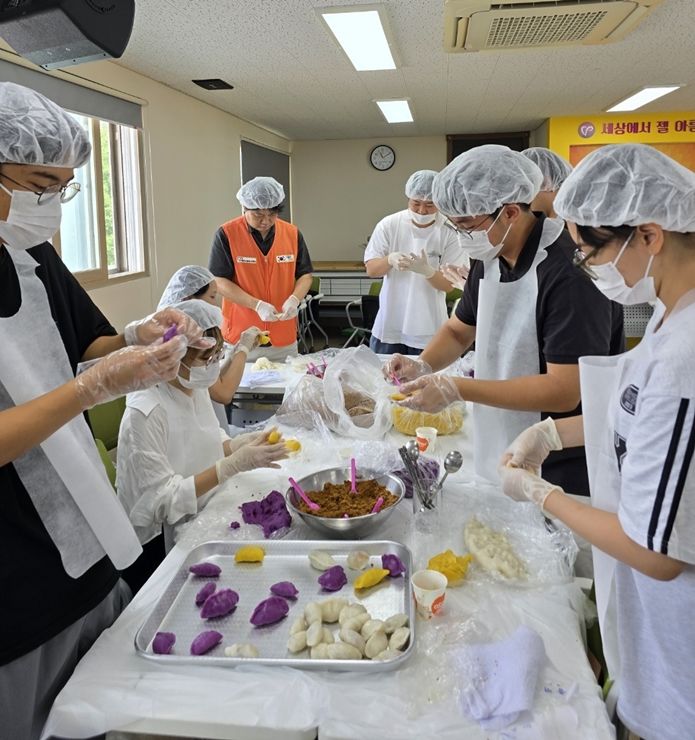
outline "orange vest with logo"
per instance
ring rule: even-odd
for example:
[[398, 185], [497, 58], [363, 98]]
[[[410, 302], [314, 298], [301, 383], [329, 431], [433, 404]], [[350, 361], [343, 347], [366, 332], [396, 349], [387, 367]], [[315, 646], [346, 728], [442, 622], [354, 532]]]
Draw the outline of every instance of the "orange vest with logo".
[[[295, 273], [298, 251], [298, 229], [292, 224], [277, 218], [273, 244], [268, 254], [264, 256], [250, 232], [245, 218], [241, 216], [221, 225], [227, 238], [234, 268], [234, 282], [249, 295], [273, 305], [279, 313], [285, 300], [293, 293], [296, 281]], [[222, 305], [223, 319], [222, 333], [226, 341], [233, 344], [237, 343], [242, 332], [253, 325], [269, 332], [272, 345], [280, 347], [289, 345], [297, 341], [297, 318], [273, 322], [263, 322], [255, 311], [223, 299]]]

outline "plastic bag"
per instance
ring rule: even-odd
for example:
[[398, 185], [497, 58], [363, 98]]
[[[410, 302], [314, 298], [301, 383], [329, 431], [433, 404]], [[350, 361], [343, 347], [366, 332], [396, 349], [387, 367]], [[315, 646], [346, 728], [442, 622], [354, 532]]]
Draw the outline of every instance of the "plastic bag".
[[287, 394], [276, 415], [277, 421], [288, 426], [298, 426], [310, 429], [315, 428], [317, 416], [332, 431], [352, 439], [377, 439], [384, 436], [391, 426], [389, 393], [391, 389], [384, 379], [381, 370], [381, 361], [367, 348], [362, 346], [345, 350], [328, 362], [323, 380], [311, 375], [304, 376]]
[[334, 431], [344, 436], [360, 439], [377, 439], [383, 437], [392, 426], [389, 395], [391, 388], [383, 377], [381, 360], [365, 346], [344, 350], [328, 364], [324, 379], [324, 395], [327, 407], [338, 418]]
[[432, 427], [436, 429], [439, 435], [445, 435], [457, 433], [463, 426], [464, 404], [456, 403], [437, 413], [429, 413], [413, 410], [396, 404], [392, 405], [392, 415], [393, 425], [397, 432], [411, 436], [416, 436], [416, 429], [420, 427]]

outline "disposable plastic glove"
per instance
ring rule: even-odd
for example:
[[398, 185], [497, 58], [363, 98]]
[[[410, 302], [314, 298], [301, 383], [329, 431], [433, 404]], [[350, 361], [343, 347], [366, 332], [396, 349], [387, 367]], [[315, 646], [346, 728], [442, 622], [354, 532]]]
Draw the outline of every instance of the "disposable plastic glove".
[[462, 265], [447, 264], [441, 267], [441, 271], [445, 279], [452, 284], [453, 287], [463, 291], [465, 286], [469, 272], [469, 268]]
[[554, 421], [550, 417], [525, 429], [509, 446], [501, 458], [501, 465], [507, 465], [511, 467], [522, 468], [540, 474], [540, 468], [551, 451], [561, 450], [563, 446]]
[[215, 341], [211, 338], [203, 337], [203, 331], [191, 317], [177, 309], [166, 308], [143, 319], [131, 322], [125, 327], [124, 336], [127, 345], [149, 345], [160, 339], [172, 326], [176, 326], [176, 335], [185, 337], [188, 345], [198, 348], [206, 348], [212, 346]]
[[231, 454], [217, 461], [215, 465], [219, 484], [222, 483], [238, 473], [264, 467], [271, 468], [279, 468], [275, 461], [288, 458], [288, 451], [283, 442], [271, 445], [265, 443], [264, 437], [249, 444], [243, 446]]
[[139, 347], [128, 347], [109, 354], [79, 375], [74, 381], [78, 397], [84, 410], [134, 391], [145, 389], [159, 382], [173, 380], [177, 375], [180, 363], [187, 350], [187, 342], [183, 336], [178, 336], [165, 343]]
[[235, 348], [236, 352], [242, 351], [247, 355], [253, 349], [259, 345], [262, 332], [258, 327], [252, 326], [241, 333], [239, 340]]
[[524, 469], [505, 466], [499, 469], [500, 476], [503, 492], [513, 500], [522, 502], [529, 501], [535, 504], [542, 509], [549, 494], [553, 491], [564, 493], [563, 489], [544, 480], [538, 476]]
[[395, 377], [400, 381], [410, 381], [424, 375], [432, 373], [432, 369], [430, 365], [418, 357], [418, 358], [395, 353], [385, 364], [382, 371], [384, 375], [387, 379], [391, 380]]
[[428, 279], [436, 274], [437, 270], [429, 264], [426, 250], [423, 250], [419, 255], [415, 253], [410, 253], [411, 261], [407, 269], [423, 276]]
[[296, 317], [298, 313], [298, 308], [301, 302], [296, 296], [290, 295], [283, 304], [280, 319], [283, 320], [291, 319]]
[[453, 378], [446, 376], [433, 374], [424, 376], [402, 386], [399, 391], [407, 396], [404, 400], [400, 401], [398, 405], [419, 411], [434, 413], [439, 412], [453, 403], [463, 400]]
[[228, 442], [228, 450], [227, 457], [246, 445], [258, 443], [260, 441], [266, 442], [268, 436], [272, 430], [265, 431], [253, 432], [240, 434], [232, 438]]
[[393, 252], [388, 255], [388, 264], [393, 268], [400, 271], [409, 269], [412, 259], [409, 255], [401, 252]]
[[273, 322], [279, 320], [279, 316], [274, 306], [260, 299], [255, 306], [255, 310], [261, 319], [266, 322]]

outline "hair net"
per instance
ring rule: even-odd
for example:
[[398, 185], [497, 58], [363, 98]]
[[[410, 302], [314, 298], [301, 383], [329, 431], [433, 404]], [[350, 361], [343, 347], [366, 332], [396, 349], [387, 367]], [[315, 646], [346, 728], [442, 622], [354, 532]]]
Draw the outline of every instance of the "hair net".
[[244, 208], [249, 209], [269, 209], [279, 206], [285, 199], [284, 186], [272, 177], [256, 177], [242, 185], [237, 194], [237, 199]]
[[589, 154], [573, 171], [562, 186], [555, 200], [554, 209], [565, 220], [579, 225], [592, 227], [630, 225], [635, 226], [650, 222], [656, 223], [666, 230], [686, 233], [695, 231], [695, 174], [656, 149], [642, 144], [622, 144], [606, 146]]
[[413, 173], [408, 179], [405, 186], [405, 193], [406, 197], [418, 200], [432, 200], [432, 184], [437, 172], [433, 170], [420, 170]]
[[196, 299], [191, 299], [174, 304], [172, 307], [186, 314], [190, 317], [205, 331], [214, 327], [220, 327], [223, 319], [221, 309], [217, 306], [202, 300]]
[[91, 146], [87, 133], [72, 116], [52, 101], [31, 89], [8, 82], [0, 82], [0, 163], [23, 164], [37, 164], [55, 167], [78, 168], [90, 158]]
[[543, 177], [538, 167], [520, 153], [500, 145], [485, 145], [468, 150], [451, 161], [433, 180], [432, 199], [439, 210], [446, 215], [466, 217], [491, 214], [504, 204], [515, 203], [530, 204], [539, 191]]
[[543, 181], [540, 188], [541, 191], [557, 192], [572, 170], [572, 166], [565, 159], [549, 149], [542, 147], [532, 147], [522, 151], [522, 154], [536, 164], [543, 174]]
[[163, 292], [158, 305], [158, 309], [192, 298], [199, 290], [208, 285], [215, 280], [214, 276], [207, 268], [196, 265], [189, 265], [181, 268], [173, 274]]

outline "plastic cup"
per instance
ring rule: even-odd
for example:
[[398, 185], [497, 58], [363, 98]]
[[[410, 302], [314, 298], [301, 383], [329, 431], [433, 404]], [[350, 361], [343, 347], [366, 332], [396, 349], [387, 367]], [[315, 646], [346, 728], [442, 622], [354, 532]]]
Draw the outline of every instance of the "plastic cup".
[[433, 427], [418, 427], [416, 430], [416, 438], [420, 454], [429, 451], [431, 454], [434, 450], [437, 436], [437, 429]]
[[417, 572], [412, 576], [411, 581], [418, 614], [425, 619], [430, 619], [441, 611], [444, 603], [448, 581], [446, 577], [441, 572], [425, 569]]

